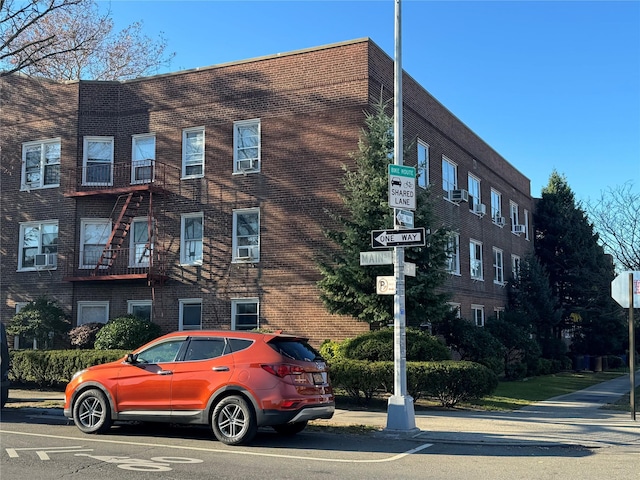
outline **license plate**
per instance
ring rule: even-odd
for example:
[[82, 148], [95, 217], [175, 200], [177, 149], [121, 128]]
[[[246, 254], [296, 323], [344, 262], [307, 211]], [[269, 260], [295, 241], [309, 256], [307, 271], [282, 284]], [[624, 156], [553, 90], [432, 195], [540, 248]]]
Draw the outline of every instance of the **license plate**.
[[324, 380], [323, 374], [321, 373], [313, 373], [313, 378], [314, 384], [321, 384], [325, 383]]

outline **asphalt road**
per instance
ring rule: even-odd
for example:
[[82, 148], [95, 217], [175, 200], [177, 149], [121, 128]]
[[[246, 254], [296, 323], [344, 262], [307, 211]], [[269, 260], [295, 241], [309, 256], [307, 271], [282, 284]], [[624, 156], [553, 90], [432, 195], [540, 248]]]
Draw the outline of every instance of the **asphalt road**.
[[586, 448], [577, 446], [525, 446], [428, 443], [419, 440], [391, 438], [381, 433], [360, 435], [327, 433], [320, 428], [309, 429], [292, 438], [284, 438], [269, 430], [261, 431], [251, 446], [230, 447], [217, 442], [207, 428], [196, 427], [117, 425], [104, 435], [85, 435], [59, 415], [34, 414], [27, 409], [4, 409], [2, 413], [0, 428], [1, 449], [0, 474], [2, 480], [49, 480], [53, 478], [88, 478], [101, 480], [142, 479], [244, 479], [248, 480], [283, 479], [325, 480], [329, 478], [368, 479], [427, 479], [448, 480], [469, 478], [498, 480], [505, 479], [621, 480], [640, 479], [640, 451], [635, 447]]

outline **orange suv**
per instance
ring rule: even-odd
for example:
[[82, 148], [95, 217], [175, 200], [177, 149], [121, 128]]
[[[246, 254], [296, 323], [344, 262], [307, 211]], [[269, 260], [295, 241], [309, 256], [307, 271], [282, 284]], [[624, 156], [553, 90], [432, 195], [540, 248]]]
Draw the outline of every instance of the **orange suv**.
[[329, 380], [326, 363], [304, 338], [288, 335], [238, 331], [213, 331], [199, 330], [174, 332], [163, 336], [139, 348], [121, 360], [94, 366], [76, 373], [66, 387], [64, 413], [67, 418], [72, 418], [78, 428], [85, 433], [100, 433], [106, 431], [114, 421], [146, 421], [209, 425], [219, 441], [232, 446], [250, 442], [259, 427], [269, 426], [281, 434], [292, 435], [302, 431], [309, 420], [332, 418], [335, 407], [334, 396]]

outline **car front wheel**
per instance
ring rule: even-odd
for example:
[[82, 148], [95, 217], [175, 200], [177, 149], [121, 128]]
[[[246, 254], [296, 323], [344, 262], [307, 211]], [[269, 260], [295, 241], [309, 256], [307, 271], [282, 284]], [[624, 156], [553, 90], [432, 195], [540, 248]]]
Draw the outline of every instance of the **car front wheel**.
[[211, 425], [214, 434], [219, 441], [228, 445], [238, 445], [250, 442], [257, 432], [257, 428], [254, 411], [244, 398], [237, 396], [230, 396], [222, 399], [215, 407], [212, 414]]
[[84, 433], [101, 433], [109, 429], [111, 425], [111, 414], [109, 404], [104, 394], [99, 389], [92, 389], [82, 393], [75, 402], [73, 408], [73, 419], [76, 426]]

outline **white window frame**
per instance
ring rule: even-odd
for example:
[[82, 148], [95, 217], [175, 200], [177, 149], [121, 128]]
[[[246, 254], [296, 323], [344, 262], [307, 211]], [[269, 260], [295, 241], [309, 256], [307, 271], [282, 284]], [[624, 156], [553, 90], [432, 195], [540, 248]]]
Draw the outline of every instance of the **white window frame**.
[[[148, 251], [142, 252], [144, 255], [140, 257], [143, 261], [138, 258], [138, 251], [141, 245], [144, 247], [149, 241], [150, 236], [152, 239], [152, 232], [149, 231], [148, 217], [136, 217], [132, 219], [129, 234], [129, 267], [148, 267], [150, 264], [150, 259], [154, 249], [153, 241], [150, 242], [150, 247]], [[136, 233], [138, 224], [143, 226], [147, 233], [147, 237], [144, 242], [145, 243], [136, 241]]]
[[[204, 253], [204, 216], [203, 212], [184, 214], [181, 217], [180, 257], [181, 265], [202, 265]], [[191, 238], [187, 238], [186, 223], [188, 219], [194, 219], [199, 218], [201, 222], [201, 236], [199, 239], [195, 237]], [[187, 242], [192, 242], [195, 247], [195, 255], [187, 255], [191, 249], [187, 250]]]
[[519, 225], [519, 208], [518, 204], [513, 201], [510, 201], [510, 216], [511, 226], [511, 230], [515, 235], [515, 225]]
[[[140, 184], [149, 183], [154, 180], [154, 170], [156, 155], [156, 136], [152, 133], [132, 135], [132, 155], [131, 184]], [[144, 149], [139, 148], [139, 145], [151, 140], [152, 142], [152, 146]], [[146, 175], [141, 178], [137, 178], [139, 169], [145, 169], [142, 171], [148, 171], [148, 175]]]
[[456, 302], [447, 302], [447, 304], [450, 308], [451, 311], [455, 311], [455, 318], [461, 318], [461, 304]]
[[[449, 198], [449, 191], [458, 189], [457, 170], [457, 164], [443, 154], [442, 159], [442, 185], [444, 192], [444, 198], [448, 200]], [[453, 179], [448, 178], [453, 175]]]
[[506, 307], [494, 307], [494, 314], [496, 319], [500, 319], [499, 320], [504, 318], [505, 308]]
[[524, 209], [524, 216], [525, 234], [525, 238], [526, 240], [530, 240], [529, 233], [529, 213], [527, 209]]
[[[83, 138], [83, 162], [82, 185], [91, 186], [113, 186], [114, 151], [114, 136], [87, 136]], [[89, 153], [89, 145], [92, 143], [101, 143], [107, 145], [109, 150], [109, 158], [105, 159], [107, 161], [97, 162], [93, 162], [99, 165], [105, 165], [105, 168], [109, 168], [109, 177], [107, 181], [90, 181], [87, 174], [90, 166], [90, 162], [88, 157]]]
[[[233, 211], [233, 221], [232, 230], [233, 234], [232, 239], [232, 262], [242, 262], [255, 263], [260, 261], [260, 208], [249, 208], [247, 209], [239, 209]], [[257, 215], [257, 234], [249, 235], [240, 234], [239, 229], [240, 225], [239, 218], [245, 215]], [[244, 255], [245, 251], [244, 248], [249, 255]]]
[[[100, 218], [81, 218], [80, 238], [79, 259], [79, 269], [88, 269], [95, 268], [98, 264], [102, 252], [106, 246], [106, 243], [111, 233], [113, 226], [110, 219]], [[99, 255], [95, 258], [95, 262], [85, 263], [85, 253], [86, 245], [85, 230], [88, 225], [95, 225], [102, 229], [100, 239], [104, 241], [104, 243], [96, 243], [90, 245], [97, 247], [101, 246], [102, 250]]]
[[[483, 243], [477, 240], [470, 239], [469, 245], [470, 251], [470, 273], [471, 279], [480, 281], [484, 281], [483, 270]], [[479, 267], [479, 274], [477, 271], [475, 267]]]
[[[101, 323], [107, 323], [109, 319], [109, 301], [77, 301], [77, 326], [83, 325], [83, 324], [96, 322]], [[83, 321], [83, 310], [86, 308], [100, 308], [100, 307], [104, 308], [104, 315], [103, 320], [97, 320]]]
[[515, 279], [519, 278], [521, 262], [521, 260], [520, 256], [513, 254], [511, 256], [511, 267], [512, 274]]
[[242, 328], [242, 330], [249, 330], [256, 329], [260, 328], [260, 305], [259, 300], [256, 296], [255, 298], [235, 298], [231, 300], [231, 330], [238, 330], [238, 326], [237, 317], [242, 314], [238, 312], [238, 306], [251, 304], [256, 306], [256, 311], [255, 315], [256, 319], [256, 323], [249, 328]]
[[[183, 129], [182, 138], [182, 168], [181, 179], [200, 178], [204, 176], [206, 143], [205, 130], [204, 126]], [[200, 149], [194, 149], [192, 152], [188, 147], [190, 146], [189, 137], [190, 134], [201, 134], [201, 147]], [[200, 165], [200, 173], [187, 173], [187, 168]]]
[[469, 202], [469, 209], [473, 212], [475, 212], [475, 205], [481, 204], [481, 182], [479, 178], [469, 173], [468, 176], [468, 192], [470, 201]]
[[494, 279], [494, 283], [500, 285], [504, 285], [505, 281], [504, 276], [504, 254], [503, 250], [493, 246], [493, 259]]
[[[447, 258], [445, 267], [448, 273], [456, 275], [460, 275], [460, 236], [457, 232], [450, 235], [446, 245], [447, 251]], [[453, 251], [449, 251], [450, 247], [453, 247]]]
[[471, 312], [472, 316], [475, 326], [480, 327], [484, 327], [485, 323], [484, 306], [477, 304], [471, 304]]
[[127, 300], [127, 313], [131, 315], [135, 315], [134, 311], [136, 307], [149, 307], [150, 316], [148, 320], [152, 322], [153, 314], [153, 300]]
[[[58, 245], [57, 241], [59, 234], [59, 222], [56, 220], [48, 220], [50, 221], [28, 222], [20, 223], [18, 261], [18, 271], [33, 271], [38, 269], [35, 265], [31, 266], [23, 266], [24, 254], [24, 250], [27, 248], [37, 248], [37, 252], [33, 255], [42, 254], [50, 254], [55, 255], [56, 264], [52, 269], [57, 269], [57, 261]], [[25, 228], [37, 228], [38, 232], [38, 246], [25, 247]], [[43, 245], [43, 228], [46, 226], [56, 226], [56, 244]]]
[[503, 218], [502, 211], [502, 194], [498, 191], [494, 189], [491, 189], [491, 217], [493, 223], [503, 228], [504, 224], [500, 225], [497, 219], [499, 218]]
[[429, 184], [429, 145], [422, 141], [418, 139], [417, 146], [417, 185], [421, 188], [426, 189]]
[[[22, 157], [21, 180], [20, 191], [29, 191], [33, 189], [54, 188], [60, 186], [61, 143], [61, 138], [55, 138], [39, 141], [27, 142], [22, 144]], [[40, 157], [38, 167], [38, 173], [39, 177], [38, 181], [27, 182], [27, 178], [28, 174], [27, 169], [27, 152], [37, 147], [40, 151]], [[46, 173], [48, 168], [57, 166], [57, 182], [46, 184]], [[48, 147], [57, 146], [58, 157], [48, 157]], [[52, 160], [52, 163], [47, 163]]]
[[[258, 118], [234, 122], [233, 131], [233, 174], [239, 174], [256, 173], [261, 171], [261, 120]], [[255, 135], [244, 136], [243, 131], [254, 128], [258, 131]], [[256, 144], [251, 143], [244, 145], [244, 139], [251, 139], [257, 137]]]
[[[203, 307], [202, 302], [202, 298], [188, 298], [184, 299], [179, 299], [179, 331], [192, 330], [202, 330], [202, 313]], [[184, 320], [184, 306], [199, 305], [200, 307], [200, 322], [198, 326], [189, 325], [185, 329]]]

